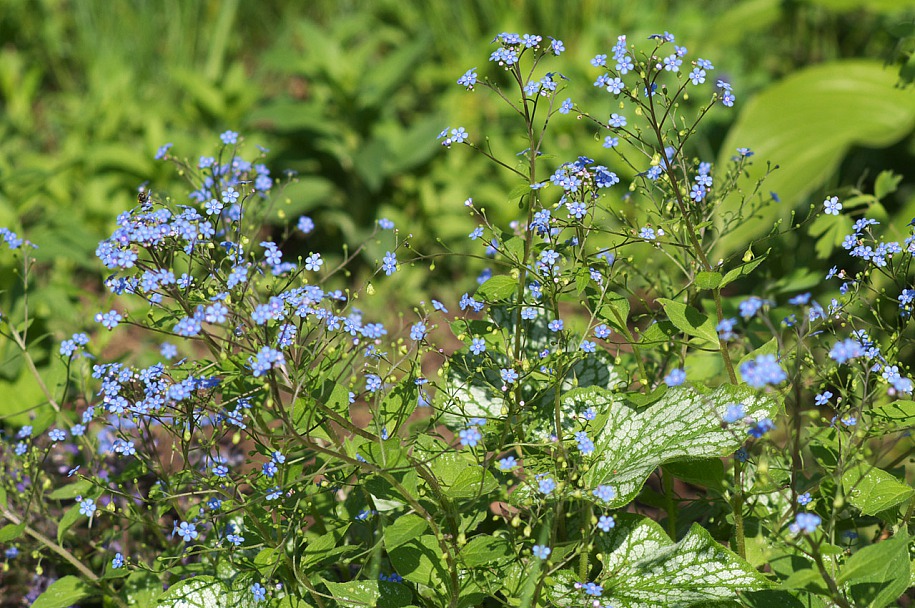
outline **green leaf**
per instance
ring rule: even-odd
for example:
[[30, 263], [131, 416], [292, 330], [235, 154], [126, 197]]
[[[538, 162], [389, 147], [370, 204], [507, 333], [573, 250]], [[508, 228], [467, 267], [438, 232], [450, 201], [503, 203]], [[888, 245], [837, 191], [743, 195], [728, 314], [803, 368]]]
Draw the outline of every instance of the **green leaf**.
[[[753, 97], [746, 103], [721, 148], [718, 166], [726, 166], [736, 147], [745, 146], [752, 148], [761, 162], [750, 165], [746, 180], [741, 183], [743, 193], [752, 189], [767, 170], [765, 161], [780, 165], [780, 169], [767, 176], [763, 189], [779, 193], [783, 202], [765, 207], [723, 238], [713, 257], [722, 257], [746, 247], [747, 242], [768, 232], [778, 219], [786, 220], [792, 210], [809, 199], [833, 174], [850, 148], [856, 145], [873, 148], [889, 146], [910, 133], [915, 125], [915, 105], [911, 91], [896, 86], [897, 74], [878, 60], [843, 60], [819, 65], [797, 71]], [[721, 202], [718, 213], [725, 216], [737, 212], [741, 203], [739, 192]]]
[[461, 550], [459, 557], [468, 568], [475, 568], [482, 565], [508, 561], [514, 557], [515, 553], [514, 547], [508, 539], [484, 534], [473, 538]]
[[908, 556], [909, 537], [902, 529], [892, 539], [865, 547], [851, 556], [839, 572], [836, 583], [843, 584], [855, 601], [855, 605], [879, 608], [890, 605], [906, 591], [912, 581], [911, 567]]
[[449, 577], [444, 567], [445, 561], [442, 554], [442, 550], [434, 536], [426, 534], [412, 539], [388, 551], [389, 558], [397, 573], [407, 580], [425, 585], [444, 592], [446, 588], [445, 582]]
[[80, 495], [86, 495], [94, 486], [88, 479], [83, 479], [74, 483], [66, 485], [56, 489], [48, 495], [48, 498], [56, 500], [68, 499], [72, 499]]
[[691, 461], [665, 463], [663, 468], [677, 478], [689, 483], [715, 489], [723, 488], [724, 474], [724, 463], [718, 458]]
[[489, 279], [480, 286], [476, 293], [480, 297], [487, 302], [496, 302], [508, 300], [518, 290], [518, 281], [510, 276], [502, 275], [497, 275]]
[[58, 524], [57, 537], [58, 543], [62, 543], [63, 538], [66, 533], [79, 519], [82, 516], [79, 510], [80, 506], [77, 504], [70, 507], [60, 519]]
[[648, 326], [641, 334], [639, 340], [639, 344], [644, 345], [648, 345], [668, 342], [670, 339], [678, 334], [677, 328], [669, 321], [665, 320], [661, 320]]
[[698, 337], [717, 344], [718, 338], [714, 320], [710, 317], [690, 306], [664, 298], [658, 298], [657, 302], [661, 304], [670, 320], [677, 328], [688, 336]]
[[694, 283], [700, 289], [712, 290], [722, 285], [723, 278], [719, 272], [706, 271], [702, 271], [696, 275]]
[[907, 500], [915, 493], [915, 489], [883, 470], [866, 465], [860, 465], [849, 470], [843, 475], [842, 482], [850, 503], [861, 511], [865, 515], [873, 515], [896, 506]]
[[20, 537], [25, 530], [27, 525], [24, 521], [19, 524], [8, 524], [0, 528], [0, 543], [8, 542]]
[[366, 580], [357, 580], [340, 583], [333, 582], [325, 580], [324, 582], [339, 606], [344, 607], [359, 607], [372, 606], [380, 608], [399, 608], [410, 603], [413, 594], [407, 586], [386, 581]]
[[606, 321], [618, 330], [622, 331], [627, 329], [627, 321], [630, 311], [630, 305], [627, 297], [614, 293], [607, 293], [605, 299], [604, 304], [599, 313], [600, 317]]
[[[595, 451], [591, 458], [591, 466], [583, 478], [588, 489], [609, 483], [616, 491], [616, 497], [608, 503], [609, 508], [623, 507], [636, 497], [647, 477], [659, 466], [669, 462], [694, 460], [725, 456], [737, 450], [743, 443], [743, 435], [721, 427], [722, 417], [729, 404], [742, 403], [748, 416], [756, 420], [773, 415], [776, 404], [771, 398], [745, 386], [723, 385], [708, 394], [700, 394], [689, 386], [672, 387], [653, 405], [640, 411], [628, 407], [618, 394], [594, 388], [571, 391], [566, 399], [570, 411], [582, 411], [592, 406], [600, 413], [595, 421]], [[594, 499], [590, 491], [586, 495]]]
[[885, 423], [894, 431], [904, 431], [911, 430], [915, 425], [915, 401], [907, 400], [900, 400], [890, 404], [877, 407], [869, 411], [868, 415], [880, 421]]
[[877, 199], [881, 200], [890, 194], [897, 191], [899, 185], [903, 179], [903, 175], [898, 175], [889, 170], [886, 170], [879, 173], [875, 181], [874, 194]]
[[308, 571], [318, 567], [332, 559], [350, 552], [360, 551], [359, 545], [347, 545], [343, 543], [344, 536], [349, 527], [349, 523], [341, 527], [333, 529], [316, 538], [310, 539], [300, 551], [300, 567], [304, 570]]
[[32, 608], [67, 608], [79, 601], [85, 599], [94, 595], [94, 589], [76, 577], [67, 575], [61, 578], [50, 585], [32, 604]]
[[765, 254], [761, 254], [757, 256], [751, 261], [740, 266], [732, 269], [725, 274], [723, 278], [720, 286], [723, 287], [734, 281], [747, 276], [765, 260], [768, 254], [768, 250]]
[[386, 394], [381, 404], [381, 423], [388, 428], [391, 435], [395, 434], [400, 425], [404, 423], [417, 406], [418, 402], [418, 395], [417, 386], [412, 378], [407, 377]]
[[390, 551], [404, 544], [409, 541], [418, 537], [428, 529], [428, 522], [417, 514], [407, 514], [396, 518], [395, 520], [384, 528], [384, 541], [386, 550]]
[[748, 608], [826, 608], [826, 604], [820, 597], [801, 591], [791, 592], [779, 589], [771, 589], [745, 593], [741, 594], [741, 599]]
[[499, 484], [495, 477], [488, 471], [483, 469], [480, 465], [474, 463], [464, 467], [452, 484], [444, 489], [445, 495], [453, 499], [462, 499], [473, 498], [479, 496], [485, 496], [499, 488]]

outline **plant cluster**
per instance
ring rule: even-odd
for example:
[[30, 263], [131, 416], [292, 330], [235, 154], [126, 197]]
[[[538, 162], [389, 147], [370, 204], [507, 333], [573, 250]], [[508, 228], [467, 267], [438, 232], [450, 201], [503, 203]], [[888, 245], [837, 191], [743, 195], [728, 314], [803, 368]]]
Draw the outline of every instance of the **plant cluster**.
[[[29, 424], [10, 430], [0, 443], [0, 540], [6, 553], [1, 582], [42, 608], [71, 606], [444, 606], [889, 606], [910, 587], [914, 490], [906, 481], [915, 404], [905, 362], [912, 349], [910, 268], [915, 236], [886, 241], [867, 214], [869, 198], [848, 206], [833, 196], [805, 221], [821, 233], [847, 226], [848, 265], [828, 271], [836, 293], [824, 306], [808, 291], [786, 297], [756, 281], [765, 252], [713, 258], [722, 241], [778, 198], [746, 177], [755, 154], [741, 147], [725, 167], [692, 155], [691, 141], [706, 116], [733, 108], [738, 96], [708, 58], [693, 57], [666, 31], [641, 50], [624, 36], [589, 62], [607, 108], [588, 112], [572, 100], [573, 83], [552, 66], [566, 49], [560, 40], [533, 34], [500, 33], [486, 69], [470, 68], [456, 82], [471, 94], [495, 93], [517, 117], [519, 150], [507, 157], [459, 125], [438, 136], [444, 148], [475, 150], [516, 179], [517, 220], [503, 227], [471, 197], [463, 205], [475, 224], [466, 256], [488, 264], [476, 287], [452, 303], [416, 296], [414, 308], [395, 317], [375, 295], [375, 282], [441, 255], [417, 251], [409, 235], [387, 219], [377, 221], [371, 240], [387, 244], [370, 281], [354, 286], [345, 270], [366, 242], [330, 264], [308, 244], [321, 225], [305, 215], [278, 229], [270, 223], [295, 177], [278, 181], [258, 159], [246, 161], [240, 135], [224, 131], [214, 155], [188, 162], [164, 145], [156, 157], [176, 163], [193, 188], [181, 202], [147, 188], [96, 251], [116, 305], [99, 307], [95, 326], [60, 343], [61, 379], [53, 383], [38, 373], [30, 352], [28, 305], [20, 318], [2, 315], [2, 333], [17, 349], [45, 395]], [[569, 160], [551, 156], [550, 127], [575, 119], [594, 136], [592, 148]], [[6, 229], [0, 235], [19, 260], [27, 293], [34, 245]], [[112, 360], [117, 339], [145, 348]]]

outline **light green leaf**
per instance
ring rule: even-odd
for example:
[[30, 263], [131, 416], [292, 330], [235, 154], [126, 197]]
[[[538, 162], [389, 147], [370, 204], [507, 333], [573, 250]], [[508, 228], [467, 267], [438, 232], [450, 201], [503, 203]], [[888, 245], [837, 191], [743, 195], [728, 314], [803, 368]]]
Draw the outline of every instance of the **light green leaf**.
[[698, 310], [685, 304], [664, 298], [658, 298], [657, 302], [662, 305], [671, 323], [688, 336], [698, 337], [717, 344], [718, 338], [714, 320]]
[[21, 536], [27, 526], [25, 522], [18, 524], [8, 524], [0, 528], [0, 543], [3, 543], [11, 541]]
[[473, 498], [479, 496], [484, 496], [494, 491], [499, 487], [499, 483], [489, 471], [485, 470], [478, 464], [473, 463], [464, 466], [458, 476], [450, 486], [445, 488], [444, 492], [449, 498], [456, 499], [462, 499]]
[[696, 286], [701, 289], [711, 290], [721, 286], [723, 279], [722, 275], [720, 273], [711, 271], [702, 271], [697, 274], [694, 281]]
[[475, 294], [486, 302], [497, 302], [507, 300], [518, 290], [518, 281], [509, 276], [503, 275], [498, 275], [492, 277], [482, 284]]
[[69, 484], [56, 489], [48, 495], [48, 498], [57, 500], [66, 499], [72, 499], [80, 495], [86, 495], [94, 486], [88, 479], [83, 479], [73, 483]]
[[77, 504], [71, 506], [60, 519], [58, 524], [57, 537], [58, 543], [62, 543], [65, 534], [82, 516], [79, 510], [80, 506]]
[[51, 584], [32, 604], [32, 608], [67, 608], [79, 601], [92, 596], [94, 591], [91, 587], [75, 576], [64, 576]]
[[[915, 122], [915, 92], [896, 86], [898, 73], [877, 60], [846, 60], [823, 64], [797, 71], [749, 100], [740, 111], [740, 115], [721, 148], [718, 166], [724, 167], [738, 146], [751, 147], [759, 160], [749, 168], [743, 191], [751, 190], [767, 170], [766, 160], [781, 167], [766, 179], [763, 191], [775, 191], [783, 201], [765, 208], [723, 238], [713, 257], [721, 257], [746, 247], [747, 242], [770, 231], [777, 218], [785, 219], [832, 175], [851, 146], [882, 147], [892, 144], [911, 132]], [[738, 193], [721, 202], [719, 214], [724, 216], [736, 212], [740, 203]]]
[[915, 489], [883, 470], [864, 465], [849, 469], [843, 476], [842, 481], [850, 503], [861, 511], [865, 515], [873, 515], [896, 506], [907, 500], [915, 493]]
[[428, 529], [428, 522], [418, 515], [414, 514], [407, 514], [396, 518], [393, 522], [386, 526], [384, 530], [384, 536], [385, 548], [389, 551], [404, 544], [410, 540], [418, 537]]
[[584, 478], [588, 488], [595, 488], [599, 485], [611, 485], [616, 491], [616, 496], [609, 504], [610, 508], [625, 506], [638, 494], [645, 480], [657, 467], [668, 462], [695, 460], [728, 455], [740, 447], [746, 438], [743, 429], [722, 428], [721, 419], [729, 404], [742, 403], [748, 416], [756, 420], [773, 415], [776, 405], [772, 398], [744, 386], [722, 385], [709, 394], [702, 395], [689, 386], [672, 387], [653, 405], [639, 412], [624, 403], [619, 395], [599, 389], [586, 389], [571, 392], [565, 400], [572, 402], [573, 410], [578, 412], [591, 406], [600, 413], [595, 421], [595, 450], [590, 468]]
[[889, 540], [865, 547], [851, 556], [841, 570], [837, 579], [838, 583], [843, 585], [855, 601], [855, 605], [879, 608], [890, 605], [910, 586], [912, 575], [908, 555], [909, 538], [903, 529]]
[[915, 426], [915, 401], [907, 400], [900, 400], [889, 404], [877, 407], [867, 413], [868, 415], [887, 424], [891, 430], [905, 431], [910, 430]]

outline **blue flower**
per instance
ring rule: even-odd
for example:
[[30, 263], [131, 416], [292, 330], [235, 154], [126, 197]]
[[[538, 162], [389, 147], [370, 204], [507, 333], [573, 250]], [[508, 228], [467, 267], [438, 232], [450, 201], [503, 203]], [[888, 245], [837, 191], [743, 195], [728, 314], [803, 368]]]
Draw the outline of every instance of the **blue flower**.
[[597, 527], [604, 532], [607, 532], [611, 529], [615, 527], [615, 520], [610, 516], [601, 516], [598, 521]]
[[751, 296], [739, 304], [739, 311], [741, 316], [745, 319], [747, 319], [753, 316], [765, 305], [772, 304], [768, 301], [755, 296]]
[[789, 530], [795, 535], [802, 534], [808, 534], [813, 533], [822, 521], [820, 517], [813, 513], [803, 512], [797, 514], [795, 521], [789, 526]]
[[314, 221], [309, 217], [304, 215], [300, 216], [297, 222], [297, 229], [303, 233], [308, 234], [314, 230], [315, 226]]
[[557, 488], [557, 483], [551, 477], [541, 474], [537, 476], [538, 484], [538, 489], [542, 494], [547, 495], [551, 494], [553, 490]]
[[608, 502], [616, 498], [617, 494], [616, 490], [612, 486], [606, 485], [600, 485], [593, 491], [593, 495], [601, 501]]
[[420, 341], [424, 339], [427, 332], [427, 328], [424, 322], [416, 322], [411, 328], [410, 334], [410, 338], [415, 341]]
[[827, 404], [829, 400], [834, 394], [827, 390], [822, 393], [815, 395], [815, 405], [820, 406]]
[[853, 359], [864, 355], [864, 348], [857, 340], [850, 338], [836, 343], [830, 351], [829, 356], [839, 364], [843, 364]]
[[673, 387], [682, 385], [686, 379], [686, 375], [684, 369], [675, 368], [668, 373], [664, 378], [664, 382], [669, 386]]
[[176, 529], [177, 534], [186, 542], [196, 539], [199, 535], [194, 524], [186, 522], [182, 522]]
[[593, 442], [585, 431], [580, 431], [575, 434], [578, 449], [585, 455], [589, 455], [594, 452], [595, 447]]
[[561, 114], [569, 114], [574, 105], [571, 98], [568, 98], [562, 102], [558, 111]]
[[95, 316], [95, 321], [101, 324], [109, 330], [111, 330], [118, 325], [118, 324], [123, 318], [117, 311], [113, 310], [106, 313], [99, 312]]
[[733, 331], [738, 320], [731, 318], [726, 319], [723, 319], [718, 323], [716, 327], [719, 337], [723, 341], [729, 341], [735, 339], [736, 335]]
[[809, 492], [805, 492], [797, 497], [797, 501], [799, 505], [804, 506], [808, 505], [812, 500], [811, 494]]
[[471, 352], [475, 355], [479, 355], [486, 351], [486, 347], [485, 342], [482, 338], [473, 338], [472, 342], [469, 348]]
[[229, 145], [237, 144], [239, 133], [229, 130], [227, 130], [220, 135], [220, 139], [224, 144]]
[[555, 319], [548, 324], [548, 328], [554, 333], [562, 331], [564, 327], [564, 322], [560, 319]]
[[745, 413], [744, 404], [736, 403], [738, 404], [729, 404], [726, 408], [726, 410], [722, 417], [722, 419], [725, 423], [732, 424], [737, 422], [744, 418], [746, 414]]
[[609, 126], [615, 128], [621, 128], [627, 126], [627, 120], [624, 116], [614, 113], [612, 113], [608, 123]]
[[464, 447], [475, 447], [482, 438], [482, 434], [476, 426], [471, 426], [468, 428], [460, 431], [459, 436], [461, 445]]
[[397, 270], [397, 261], [394, 253], [387, 251], [383, 259], [382, 269], [388, 277]]
[[87, 498], [79, 502], [79, 513], [85, 516], [90, 517], [94, 514], [96, 507], [95, 501], [89, 498]]
[[759, 355], [753, 360], [743, 363], [740, 367], [740, 372], [747, 384], [754, 388], [762, 388], [769, 384], [776, 385], [787, 379], [787, 375], [778, 364], [774, 355]]
[[824, 203], [824, 209], [825, 213], [829, 215], [833, 215], [837, 216], [844, 206], [839, 202], [838, 197], [834, 196], [825, 199]]
[[175, 144], [171, 143], [167, 143], [159, 147], [154, 157], [155, 160], [161, 160], [165, 158], [170, 148]]
[[515, 370], [508, 368], [504, 368], [500, 370], [500, 374], [503, 381], [507, 384], [513, 384], [519, 378], [519, 374]]
[[260, 583], [254, 583], [250, 588], [251, 593], [253, 598], [255, 602], [260, 602], [265, 600], [267, 591]]
[[473, 90], [478, 78], [476, 72], [477, 68], [471, 68], [464, 73], [457, 81], [458, 84], [465, 86], [467, 90]]
[[320, 253], [311, 253], [305, 260], [305, 269], [311, 271], [318, 271], [324, 263], [324, 261], [321, 257]]
[[498, 466], [500, 470], [505, 471], [509, 471], [513, 469], [517, 466], [517, 462], [515, 456], [508, 456], [503, 458], [498, 461]]
[[532, 549], [533, 556], [537, 558], [543, 560], [547, 559], [551, 553], [551, 549], [549, 547], [542, 545], [534, 545]]
[[748, 430], [749, 435], [757, 439], [761, 438], [767, 433], [774, 428], [774, 423], [769, 418], [764, 418], [751, 426]]
[[372, 374], [366, 374], [366, 383], [365, 387], [367, 392], [374, 392], [381, 388], [382, 384], [382, 379], [378, 375]]
[[119, 551], [112, 560], [111, 565], [112, 569], [117, 569], [121, 568], [124, 564], [124, 557]]

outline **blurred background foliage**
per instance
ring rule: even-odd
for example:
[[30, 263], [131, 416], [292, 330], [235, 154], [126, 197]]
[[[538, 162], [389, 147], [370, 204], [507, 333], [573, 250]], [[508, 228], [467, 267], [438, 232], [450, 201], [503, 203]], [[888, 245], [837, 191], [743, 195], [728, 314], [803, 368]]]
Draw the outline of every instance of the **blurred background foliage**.
[[[721, 256], [742, 254], [747, 242], [796, 210], [800, 218], [841, 185], [872, 193], [880, 170], [896, 172], [897, 187], [866, 203], [902, 233], [915, 211], [915, 88], [915, 0], [677, 0], [526, 2], [518, 0], [260, 0], [254, 3], [237, 0], [0, 0], [0, 224], [41, 245], [30, 310], [30, 340], [37, 343], [40, 367], [52, 366], [58, 341], [78, 329], [91, 328], [103, 277], [93, 254], [97, 241], [110, 233], [117, 213], [135, 205], [138, 186], [149, 183], [158, 195], [182, 199], [188, 191], [171, 165], [152, 160], [158, 146], [173, 141], [173, 154], [192, 158], [213, 152], [217, 133], [232, 128], [246, 137], [245, 157], [256, 156], [255, 143], [269, 149], [266, 161], [276, 175], [290, 168], [299, 178], [287, 188], [277, 221], [308, 213], [319, 227], [300, 247], [335, 257], [345, 244], [367, 244], [350, 281], [365, 281], [391, 243], [370, 238], [377, 218], [390, 217], [420, 253], [460, 249], [477, 222], [461, 203], [468, 197], [485, 206], [492, 221], [503, 225], [516, 218], [517, 206], [508, 196], [518, 183], [460, 148], [445, 154], [435, 137], [445, 126], [465, 126], [477, 143], [488, 139], [495, 154], [509, 160], [524, 147], [513, 131], [515, 124], [494, 96], [464, 91], [455, 81], [469, 67], [499, 77], [487, 67], [490, 40], [501, 31], [534, 32], [563, 39], [568, 53], [555, 64], [569, 80], [568, 95], [585, 108], [613, 110], [613, 99], [590, 86], [596, 75], [588, 60], [608, 50], [621, 32], [635, 41], [668, 29], [695, 56], [713, 59], [717, 76], [733, 83], [738, 102], [734, 111], [714, 110], [691, 151], [706, 160], [727, 160], [739, 145], [757, 150], [761, 171], [767, 160], [782, 166], [766, 184], [783, 202], [722, 247]], [[472, 286], [480, 265], [446, 257], [431, 276], [425, 264], [397, 273], [382, 291], [408, 306], [429, 295], [450, 302]], [[831, 261], [837, 230], [801, 233], [756, 245], [771, 250], [771, 280], [787, 291], [819, 283], [820, 272], [797, 273], [797, 259]], [[10, 344], [0, 344], [0, 394], [16, 396], [0, 407], [0, 417], [40, 402]], [[556, 165], [584, 153], [602, 159], [601, 138], [571, 115], [553, 121]], [[0, 261], [0, 311], [20, 319], [24, 304], [14, 267]], [[612, 166], [625, 179], [626, 167]]]

